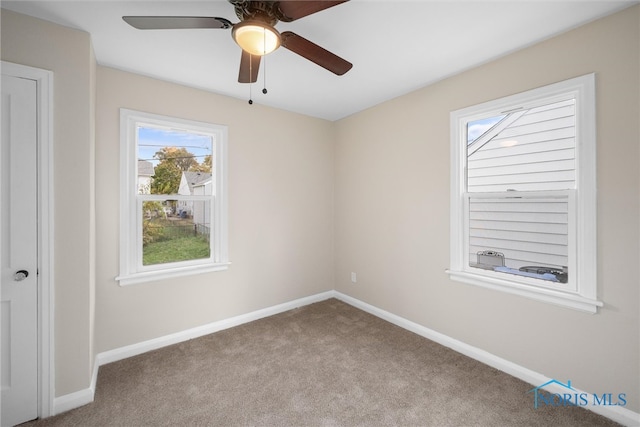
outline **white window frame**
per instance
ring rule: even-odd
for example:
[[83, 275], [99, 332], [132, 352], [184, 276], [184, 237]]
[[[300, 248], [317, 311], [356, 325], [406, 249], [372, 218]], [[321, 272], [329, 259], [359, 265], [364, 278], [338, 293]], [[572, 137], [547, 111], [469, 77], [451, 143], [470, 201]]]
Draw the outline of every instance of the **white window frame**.
[[[595, 74], [582, 76], [455, 111], [450, 113], [451, 137], [451, 230], [450, 267], [447, 271], [452, 280], [518, 295], [592, 313], [604, 304], [597, 300], [596, 168], [595, 85]], [[467, 124], [476, 120], [536, 106], [541, 103], [568, 97], [576, 99], [576, 189], [568, 192], [571, 204], [576, 213], [570, 214], [569, 257], [569, 277], [572, 282], [571, 286], [558, 289], [545, 285], [543, 280], [533, 279], [471, 267], [469, 263], [468, 246], [468, 219], [467, 215], [468, 195], [466, 191]], [[472, 193], [472, 197], [491, 197], [491, 194]]]
[[[227, 127], [225, 126], [171, 117], [121, 108], [120, 113], [120, 269], [120, 274], [116, 279], [121, 286], [145, 282], [209, 272], [226, 270], [230, 264], [228, 254], [227, 178]], [[215, 195], [211, 199], [211, 224], [213, 224], [211, 239], [211, 258], [142, 266], [142, 220], [141, 197], [138, 193], [137, 176], [138, 151], [137, 140], [138, 136], [137, 127], [145, 125], [160, 128], [179, 130], [215, 135], [216, 139], [213, 157], [213, 172], [215, 176]], [[171, 199], [179, 200], [186, 196], [170, 195]], [[158, 200], [167, 199], [167, 195], [157, 195]]]

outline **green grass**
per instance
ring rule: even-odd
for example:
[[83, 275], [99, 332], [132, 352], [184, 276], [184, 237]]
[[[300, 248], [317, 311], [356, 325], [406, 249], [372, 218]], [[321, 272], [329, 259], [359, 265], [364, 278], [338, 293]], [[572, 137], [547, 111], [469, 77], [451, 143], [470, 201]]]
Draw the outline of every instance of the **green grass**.
[[210, 246], [206, 239], [200, 236], [191, 236], [187, 237], [181, 237], [147, 244], [143, 248], [143, 265], [150, 265], [190, 260], [206, 258], [210, 256]]

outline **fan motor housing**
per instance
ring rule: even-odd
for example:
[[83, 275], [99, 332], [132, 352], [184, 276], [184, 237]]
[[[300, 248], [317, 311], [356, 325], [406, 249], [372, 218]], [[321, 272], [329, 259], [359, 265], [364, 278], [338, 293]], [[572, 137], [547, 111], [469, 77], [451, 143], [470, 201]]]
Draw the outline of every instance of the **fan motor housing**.
[[242, 21], [249, 20], [255, 20], [263, 22], [273, 26], [279, 21], [278, 14], [278, 2], [266, 1], [231, 0], [228, 1], [234, 6], [237, 17]]

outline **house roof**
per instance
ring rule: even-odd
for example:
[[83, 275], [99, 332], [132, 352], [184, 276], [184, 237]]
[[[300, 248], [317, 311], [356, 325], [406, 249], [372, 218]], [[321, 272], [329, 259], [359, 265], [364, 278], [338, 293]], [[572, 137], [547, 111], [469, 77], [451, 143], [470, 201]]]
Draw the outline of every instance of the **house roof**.
[[186, 171], [187, 172], [183, 172], [184, 177], [189, 187], [190, 191], [192, 191], [194, 187], [205, 184], [209, 181], [211, 181], [212, 175], [211, 173]]
[[138, 160], [138, 176], [153, 176], [155, 172], [154, 171], [154, 167], [152, 163], [148, 161], [144, 160]]

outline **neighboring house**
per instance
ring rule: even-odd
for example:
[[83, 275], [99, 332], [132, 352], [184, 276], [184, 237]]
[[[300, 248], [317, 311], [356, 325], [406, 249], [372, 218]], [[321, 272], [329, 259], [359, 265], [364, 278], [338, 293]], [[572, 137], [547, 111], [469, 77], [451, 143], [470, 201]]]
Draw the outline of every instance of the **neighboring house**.
[[[193, 220], [195, 225], [199, 228], [198, 231], [202, 234], [209, 235], [209, 231], [211, 214], [211, 204], [202, 202], [190, 202], [193, 204], [192, 209]], [[193, 195], [212, 195], [212, 181], [211, 177], [209, 179], [201, 182], [201, 183], [193, 185]]]
[[[517, 269], [527, 266], [536, 266], [553, 268], [560, 270], [569, 265], [569, 196], [551, 196], [549, 192], [575, 189], [576, 175], [576, 107], [574, 99], [570, 99], [508, 113], [494, 119], [494, 125], [469, 143], [467, 150], [467, 170], [468, 190], [472, 195], [469, 206], [469, 259], [475, 262], [477, 254], [487, 250], [503, 253], [506, 267]], [[540, 194], [538, 199], [520, 197], [523, 194]], [[483, 194], [496, 194], [493, 198], [475, 197]]]
[[154, 175], [154, 167], [152, 163], [148, 161], [144, 160], [138, 160], [138, 194], [150, 194], [152, 176]]
[[[182, 173], [178, 194], [181, 195], [212, 195], [212, 173], [187, 171]], [[186, 201], [182, 200], [178, 202], [177, 211], [179, 215], [193, 216], [194, 224], [202, 224], [208, 226], [210, 213], [208, 207], [204, 207], [205, 203], [200, 203], [196, 201]]]

